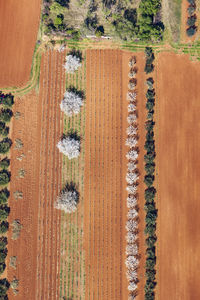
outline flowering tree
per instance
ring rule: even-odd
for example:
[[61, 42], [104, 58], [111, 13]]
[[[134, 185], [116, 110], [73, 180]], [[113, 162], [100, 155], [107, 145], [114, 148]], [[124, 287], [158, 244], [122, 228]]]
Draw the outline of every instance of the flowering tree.
[[138, 152], [135, 150], [130, 150], [127, 154], [127, 156], [126, 154], [127, 159], [134, 161], [138, 158]]
[[137, 127], [135, 127], [131, 125], [126, 129], [128, 130], [126, 130], [128, 135], [132, 136], [137, 134]]
[[127, 232], [126, 237], [126, 239], [127, 243], [131, 243], [130, 244], [134, 243], [137, 239], [137, 234], [136, 234], [132, 232]]
[[72, 116], [73, 112], [75, 114], [78, 114], [80, 111], [81, 106], [83, 106], [83, 97], [79, 92], [70, 90], [64, 93], [64, 98], [61, 103], [60, 105], [61, 111], [62, 111], [68, 116]]
[[132, 59], [130, 59], [128, 64], [131, 69], [136, 63], [136, 57], [134, 56], [132, 57], [130, 58]]
[[[129, 90], [134, 90], [136, 86], [136, 83], [131, 81], [128, 83], [128, 86]], [[127, 100], [128, 100], [128, 99], [127, 98]]]
[[55, 208], [62, 210], [66, 213], [70, 213], [74, 212], [77, 208], [77, 206], [79, 198], [79, 193], [73, 188], [66, 187], [66, 189], [62, 191], [60, 195], [58, 196], [55, 204]]
[[73, 73], [82, 65], [81, 63], [81, 59], [78, 57], [74, 55], [70, 54], [66, 56], [64, 67], [67, 73]]
[[129, 209], [128, 214], [127, 215], [128, 219], [133, 219], [137, 217], [138, 215], [138, 213], [136, 209], [134, 207], [133, 209]]
[[130, 282], [128, 286], [128, 290], [131, 291], [135, 291], [137, 288], [137, 284], [134, 282]]
[[[135, 185], [128, 185], [126, 188], [127, 191], [131, 194], [135, 194], [137, 191], [137, 186]], [[127, 199], [127, 204], [128, 202], [128, 197]]]
[[127, 165], [128, 167], [128, 171], [130, 172], [135, 170], [137, 166], [135, 162], [130, 161], [130, 163], [129, 161]]
[[137, 120], [137, 116], [134, 114], [129, 114], [127, 118], [127, 121], [130, 125], [136, 122]]
[[139, 178], [137, 173], [128, 172], [126, 176], [126, 180], [128, 184], [132, 185], [132, 184], [137, 182], [138, 178]]
[[[137, 96], [136, 92], [128, 92], [127, 95], [127, 100], [130, 101], [135, 101]], [[131, 89], [130, 86], [129, 88]]]
[[57, 147], [61, 153], [62, 153], [68, 157], [70, 159], [77, 158], [79, 156], [80, 152], [80, 141], [77, 139], [71, 136], [66, 136], [68, 137], [64, 137], [61, 141], [58, 142]]
[[127, 269], [126, 276], [129, 281], [136, 281], [137, 279], [137, 272], [138, 271], [134, 270]]
[[126, 146], [129, 146], [130, 148], [135, 147], [136, 147], [136, 146], [138, 142], [137, 138], [133, 137], [128, 137], [130, 138], [127, 138], [126, 142]]
[[135, 270], [138, 266], [139, 262], [137, 258], [134, 256], [129, 256], [126, 258], [126, 262], [125, 262], [128, 269], [130, 269]]
[[126, 230], [129, 231], [135, 232], [137, 228], [138, 225], [136, 221], [131, 219], [127, 221], [126, 226]]
[[128, 106], [128, 112], [135, 112], [136, 110], [136, 105], [132, 103], [131, 102]]
[[138, 247], [136, 243], [133, 244], [132, 242], [130, 245], [129, 243], [126, 247], [126, 254], [127, 256], [132, 255], [136, 256], [137, 254], [138, 256]]

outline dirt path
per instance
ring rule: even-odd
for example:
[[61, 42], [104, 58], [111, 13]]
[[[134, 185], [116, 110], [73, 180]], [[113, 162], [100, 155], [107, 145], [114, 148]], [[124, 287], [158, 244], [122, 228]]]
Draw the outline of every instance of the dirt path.
[[199, 116], [200, 104], [198, 100], [200, 96], [200, 86], [199, 82], [200, 74], [200, 64], [189, 60], [188, 56], [184, 55], [179, 56], [172, 53], [163, 53], [158, 55], [157, 59], [156, 76], [156, 93], [157, 97], [156, 106], [156, 149], [157, 155], [156, 159], [157, 175], [157, 200], [159, 216], [158, 219], [158, 230], [157, 255], [158, 259], [157, 270], [157, 279], [158, 283], [156, 293], [156, 299], [170, 299], [175, 300], [180, 298], [184, 300], [192, 299], [196, 300], [200, 298], [199, 282], [200, 268], [199, 250], [200, 246], [199, 229], [200, 225], [199, 212], [200, 208], [199, 195], [200, 191], [199, 178], [200, 163], [199, 158], [200, 145], [199, 132], [200, 127]]

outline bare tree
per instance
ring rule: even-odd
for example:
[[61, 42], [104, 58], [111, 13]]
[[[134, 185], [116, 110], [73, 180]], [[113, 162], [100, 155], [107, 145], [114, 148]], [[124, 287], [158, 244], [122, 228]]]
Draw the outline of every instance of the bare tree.
[[71, 55], [67, 55], [65, 61], [64, 67], [67, 73], [73, 73], [82, 65], [79, 57], [69, 54]]
[[61, 141], [58, 142], [57, 147], [61, 153], [62, 153], [68, 157], [70, 159], [77, 158], [79, 156], [80, 152], [80, 141], [70, 136], [66, 136], [68, 137], [64, 137]]
[[133, 55], [129, 61], [128, 65], [131, 69], [136, 63], [136, 57], [134, 56]]
[[132, 103], [131, 102], [128, 106], [128, 112], [136, 112], [136, 105]]
[[66, 91], [64, 95], [64, 99], [62, 101], [60, 105], [61, 111], [62, 111], [68, 116], [72, 116], [73, 112], [75, 114], [78, 114], [80, 111], [82, 105], [83, 107], [83, 97], [80, 96], [80, 92], [79, 94], [78, 92], [69, 90], [70, 91]]

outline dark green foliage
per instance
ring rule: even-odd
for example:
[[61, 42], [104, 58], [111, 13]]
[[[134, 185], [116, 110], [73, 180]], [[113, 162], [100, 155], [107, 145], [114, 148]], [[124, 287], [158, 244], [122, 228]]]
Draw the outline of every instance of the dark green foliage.
[[195, 11], [195, 7], [191, 5], [188, 7], [188, 15], [191, 16], [193, 15]]
[[147, 269], [146, 272], [146, 276], [148, 282], [148, 280], [155, 281], [156, 270], [155, 272], [155, 270], [151, 270]]
[[154, 210], [149, 211], [149, 209], [146, 214], [145, 220], [146, 224], [156, 225], [154, 224], [156, 224], [157, 214], [157, 210], [156, 209]]
[[10, 208], [6, 205], [1, 205], [0, 208], [0, 220], [2, 221], [6, 221], [7, 218], [9, 214], [10, 210]]
[[0, 204], [6, 204], [10, 195], [10, 193], [7, 188], [5, 188], [1, 190], [0, 193]]
[[147, 258], [146, 259], [146, 268], [151, 270], [155, 270], [154, 269], [156, 262], [156, 257], [155, 259]]
[[1, 130], [0, 133], [3, 137], [7, 137], [9, 133], [9, 127], [3, 127], [5, 128]]
[[60, 5], [64, 7], [69, 8], [69, 6], [70, 0], [55, 0], [56, 2], [60, 4]]
[[146, 187], [151, 187], [153, 184], [154, 180], [154, 176], [150, 175], [146, 175], [144, 178], [144, 183], [148, 186]]
[[3, 236], [1, 237], [0, 238], [0, 250], [4, 250], [6, 247], [8, 243], [7, 239], [8, 238]]
[[155, 171], [155, 163], [153, 162], [151, 163], [146, 163], [145, 166], [145, 170], [148, 175], [150, 174], [153, 175]]
[[153, 291], [145, 291], [145, 300], [155, 300], [155, 292]]
[[148, 131], [153, 131], [155, 123], [154, 121], [147, 121], [145, 124], [145, 129]]
[[0, 234], [3, 234], [7, 232], [9, 227], [9, 226], [8, 222], [4, 222], [4, 221], [0, 223]]
[[5, 122], [5, 123], [10, 121], [13, 115], [12, 109], [11, 111], [8, 107], [7, 109], [2, 109], [0, 112], [0, 121]]
[[186, 32], [189, 37], [193, 36], [196, 32], [197, 31], [197, 27], [193, 26], [191, 27], [189, 27], [186, 31]]
[[151, 200], [147, 202], [146, 202], [144, 206], [144, 209], [147, 211], [145, 212], [150, 212], [156, 210], [155, 202], [153, 199], [151, 202]]
[[188, 1], [190, 5], [195, 5], [196, 0], [186, 0]]
[[155, 244], [157, 240], [157, 239], [156, 235], [152, 235], [148, 237], [147, 237], [145, 242], [146, 242], [147, 247], [151, 248], [152, 246], [153, 248]]
[[148, 89], [146, 94], [146, 98], [149, 99], [154, 99], [155, 97], [155, 90], [153, 89]]
[[146, 81], [148, 88], [148, 89], [152, 90], [155, 88], [153, 87], [154, 81], [152, 77], [149, 77]]
[[7, 252], [8, 252], [7, 248], [0, 250], [0, 264], [4, 263], [7, 256]]
[[12, 144], [12, 141], [8, 138], [4, 138], [0, 143], [0, 153], [3, 154], [7, 153], [9, 150]]
[[144, 159], [146, 163], [152, 163], [154, 160], [156, 155], [154, 154], [156, 153], [147, 153], [146, 155], [145, 153]]
[[152, 202], [154, 200], [156, 192], [156, 189], [154, 187], [150, 187], [146, 189], [145, 192], [145, 200], [149, 202]]
[[0, 185], [4, 185], [9, 183], [10, 182], [11, 174], [11, 173], [6, 170], [2, 170], [1, 172], [0, 170]]
[[7, 169], [9, 167], [10, 163], [10, 159], [8, 159], [7, 157], [3, 159], [0, 161], [0, 168], [3, 169]]
[[153, 141], [154, 139], [154, 132], [152, 131], [147, 131], [146, 137], [146, 141]]
[[12, 106], [14, 103], [14, 96], [10, 94], [9, 94], [2, 96], [1, 92], [0, 94], [0, 98], [2, 98], [2, 103], [4, 107], [12, 107]]
[[144, 147], [145, 148], [147, 152], [152, 153], [155, 151], [155, 145], [154, 140], [146, 140]]
[[[6, 264], [4, 263], [0, 263], [0, 273], [1, 275], [4, 271], [6, 267]], [[0, 262], [1, 260], [1, 253], [0, 255]], [[0, 293], [1, 293], [1, 286], [0, 288]], [[5, 261], [5, 259], [2, 260]], [[1, 295], [1, 294], [0, 294], [0, 295]]]
[[187, 24], [188, 26], [192, 26], [195, 25], [197, 17], [196, 19], [196, 15], [194, 15], [190, 17], [187, 19]]
[[151, 224], [146, 224], [145, 230], [144, 231], [146, 235], [153, 236], [155, 235], [156, 227], [156, 223], [155, 225]]
[[0, 280], [0, 295], [2, 296], [6, 296], [7, 290], [9, 289], [10, 285], [7, 279], [5, 278], [1, 279]]
[[153, 72], [154, 68], [154, 65], [152, 64], [147, 64], [146, 63], [145, 68], [144, 70], [146, 74], [148, 74], [152, 72]]

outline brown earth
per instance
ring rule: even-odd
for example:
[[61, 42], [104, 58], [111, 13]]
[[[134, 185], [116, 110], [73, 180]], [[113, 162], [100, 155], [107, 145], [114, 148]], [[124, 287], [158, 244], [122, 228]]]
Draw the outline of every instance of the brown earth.
[[[60, 213], [54, 209], [54, 201], [60, 190], [61, 182], [61, 157], [56, 148], [56, 144], [60, 137], [62, 126], [62, 120], [60, 114], [59, 103], [63, 93], [65, 78], [63, 69], [64, 55], [53, 51], [48, 51], [43, 55], [41, 69], [40, 88], [40, 94], [38, 95], [34, 92], [23, 97], [15, 99], [14, 112], [19, 111], [21, 114], [19, 120], [13, 119], [13, 125], [12, 140], [21, 139], [23, 143], [23, 147], [19, 150], [15, 149], [15, 145], [12, 146], [11, 155], [11, 172], [12, 176], [11, 185], [11, 197], [9, 203], [11, 210], [9, 218], [10, 225], [14, 219], [19, 219], [23, 227], [20, 236], [17, 240], [12, 240], [12, 233], [9, 229], [8, 254], [8, 261], [11, 256], [17, 256], [17, 266], [15, 270], [7, 265], [8, 279], [11, 281], [15, 275], [19, 282], [19, 292], [15, 299], [59, 299], [59, 274], [58, 270], [59, 266], [60, 224]], [[23, 192], [23, 198], [16, 201], [13, 194], [16, 190]], [[18, 178], [18, 172], [21, 168], [26, 171], [25, 178]], [[13, 293], [10, 288], [8, 296], [13, 297]], [[22, 153], [24, 156], [20, 162], [18, 159]]]
[[40, 8], [41, 0], [28, 1], [24, 0], [17, 1], [13, 0], [0, 0], [0, 34], [1, 38], [0, 57], [0, 65], [1, 69], [0, 76], [0, 87], [21, 86], [27, 82], [30, 76], [31, 67], [33, 54], [38, 31], [40, 15]]
[[157, 268], [157, 284], [156, 299], [162, 300], [169, 299], [175, 300], [180, 299], [186, 300], [190, 299], [195, 300], [200, 299], [199, 279], [200, 273], [200, 233], [199, 235], [200, 221], [199, 215], [200, 207], [200, 203], [199, 199], [200, 189], [199, 181], [200, 173], [200, 162], [199, 158], [200, 146], [199, 129], [200, 131], [200, 122], [199, 118], [200, 104], [199, 100], [200, 94], [200, 63], [190, 61], [187, 55], [176, 55], [172, 53], [158, 54], [156, 72], [156, 92], [157, 96], [156, 105], [156, 144], [157, 154], [156, 163], [157, 171], [156, 175], [157, 181], [157, 203], [159, 215], [158, 219]]
[[[125, 261], [126, 234], [125, 227], [127, 210], [126, 205], [126, 184], [125, 177], [127, 169], [127, 161], [125, 156], [127, 151], [125, 146], [127, 122], [126, 120], [128, 103], [126, 99], [126, 95], [128, 88], [128, 61], [133, 53], [117, 50], [88, 50], [86, 64], [87, 91], [86, 108], [85, 165], [84, 228], [84, 242], [86, 254], [85, 262], [86, 282], [86, 299], [118, 299], [122, 300], [128, 298]], [[141, 76], [138, 88], [139, 92], [140, 110], [143, 106], [142, 99], [142, 89], [139, 88], [144, 86], [143, 80]], [[143, 269], [141, 264], [139, 277], [142, 281], [144, 277]], [[141, 54], [139, 58], [139, 62], [143, 69], [144, 59]], [[144, 251], [144, 237], [142, 237], [140, 249]], [[140, 167], [142, 164], [143, 150], [141, 153]], [[145, 111], [141, 111], [138, 115], [142, 115]], [[145, 227], [140, 222], [140, 228]], [[143, 207], [143, 200], [141, 195], [141, 202]], [[142, 299], [141, 293], [138, 299]]]

